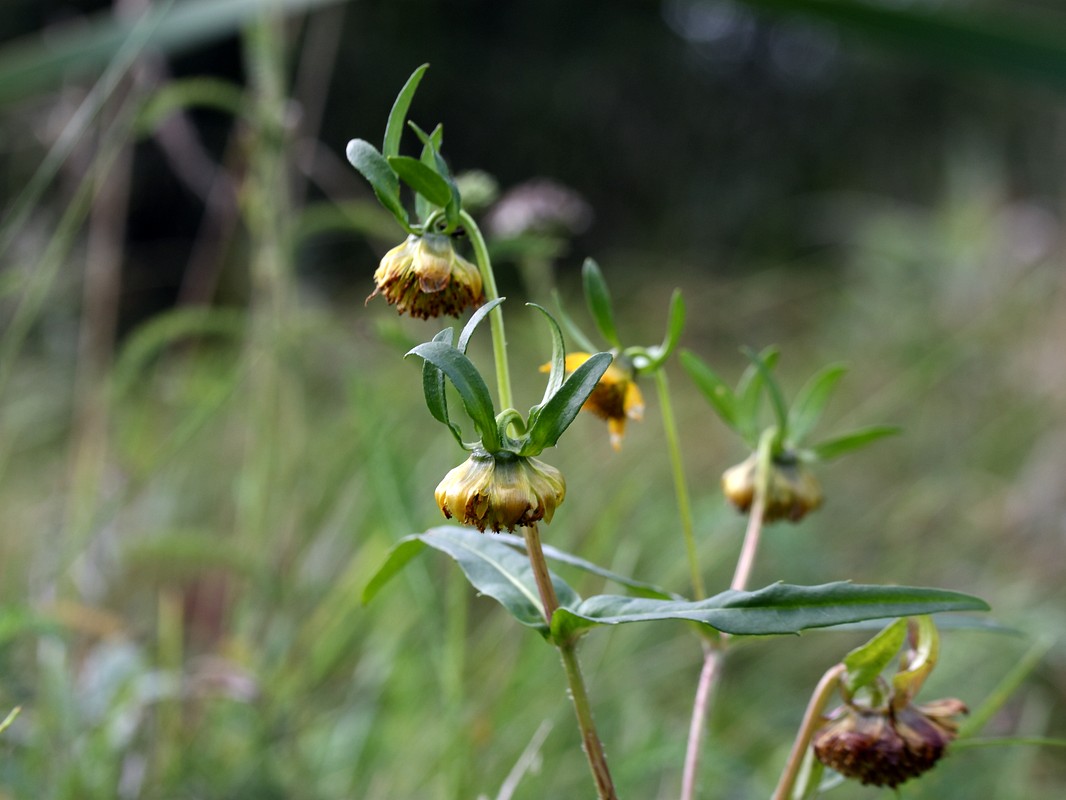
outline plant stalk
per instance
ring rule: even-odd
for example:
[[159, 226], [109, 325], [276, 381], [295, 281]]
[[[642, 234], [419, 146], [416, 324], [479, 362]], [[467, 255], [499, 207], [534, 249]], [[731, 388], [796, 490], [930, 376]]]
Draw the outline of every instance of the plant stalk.
[[663, 368], [654, 371], [661, 412], [670, 458], [676, 497], [689, 568], [694, 599], [703, 599], [706, 595], [699, 564], [695, 539], [693, 518], [680, 447], [678, 431], [669, 391], [668, 379]]
[[[489, 313], [492, 337], [498, 396], [501, 411], [512, 408], [513, 404], [507, 357], [507, 348], [502, 309], [498, 306]], [[479, 228], [473, 218], [465, 211], [460, 211], [460, 219], [473, 247], [476, 262], [483, 281], [486, 300], [491, 301], [499, 297], [498, 291], [487, 247]]]
[[[696, 781], [703, 737], [705, 733], [711, 699], [722, 672], [721, 666], [730, 636], [724, 633], [716, 641], [705, 642], [704, 659], [693, 707], [683, 773], [681, 800], [693, 800], [696, 796]], [[750, 578], [761, 537], [764, 520], [770, 468], [771, 446], [777, 431], [772, 428], [763, 433], [758, 446], [759, 455], [753, 501], [738, 562], [730, 588], [736, 591], [745, 591]]]
[[815, 731], [820, 726], [822, 713], [846, 668], [843, 663], [839, 663], [825, 673], [817, 685], [812, 695], [785, 767], [771, 800], [789, 800], [806, 752]]
[[[590, 767], [600, 800], [618, 800], [607, 763], [605, 753], [592, 716], [591, 704], [576, 653], [576, 641], [571, 639], [564, 642], [554, 642], [560, 653], [566, 674], [571, 697], [582, 737], [583, 748]], [[549, 624], [559, 604], [543, 552], [537, 526], [533, 525], [522, 528], [527, 552], [541, 599], [545, 620]]]

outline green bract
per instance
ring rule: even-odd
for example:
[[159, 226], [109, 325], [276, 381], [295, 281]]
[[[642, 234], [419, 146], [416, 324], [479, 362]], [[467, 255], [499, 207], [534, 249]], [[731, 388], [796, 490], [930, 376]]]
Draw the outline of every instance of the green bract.
[[[408, 233], [421, 233], [434, 230], [438, 220], [443, 216], [444, 224], [442, 232], [451, 234], [458, 227], [462, 206], [460, 193], [440, 152], [443, 136], [442, 128], [438, 125], [430, 135], [406, 119], [411, 102], [428, 64], [424, 64], [415, 70], [399, 94], [390, 113], [381, 152], [364, 139], [353, 139], [347, 144], [346, 153], [349, 161], [370, 184], [379, 201]], [[423, 143], [423, 149], [419, 159], [398, 154], [404, 125], [409, 125]], [[401, 181], [414, 191], [418, 222], [413, 224], [400, 196]]]
[[[583, 290], [588, 310], [604, 340], [613, 348], [612, 352], [620, 353], [632, 366], [637, 375], [652, 373], [662, 368], [678, 344], [685, 320], [685, 307], [680, 291], [675, 289], [671, 297], [666, 334], [661, 344], [645, 347], [637, 346], [623, 347], [615, 325], [610, 293], [597, 262], [591, 258], [586, 258], [582, 270]], [[556, 294], [556, 303], [560, 317], [568, 333], [581, 348], [589, 352], [596, 350], [589, 338], [565, 312]]]
[[[612, 356], [605, 352], [595, 354], [564, 380], [564, 353], [562, 335], [553, 318], [541, 307], [529, 304], [543, 313], [551, 329], [553, 345], [552, 366], [544, 396], [539, 404], [533, 406], [524, 419], [513, 407], [496, 414], [488, 387], [476, 367], [465, 354], [470, 337], [477, 326], [504, 298], [499, 298], [477, 309], [461, 333], [457, 343], [452, 345], [454, 332], [450, 327], [438, 333], [433, 340], [416, 346], [406, 355], [416, 355], [424, 359], [423, 386], [426, 402], [432, 416], [447, 426], [463, 448], [470, 451], [481, 450], [491, 453], [506, 451], [522, 456], [537, 456], [546, 448], [554, 446], [563, 432], [569, 426], [611, 362]], [[450, 419], [444, 383], [445, 377], [453, 384], [476, 430], [479, 440], [468, 442], [463, 440], [460, 427]]]
[[768, 396], [773, 416], [774, 434], [771, 449], [772, 458], [785, 457], [808, 462], [830, 460], [881, 438], [899, 433], [897, 426], [878, 425], [866, 427], [808, 445], [806, 439], [818, 421], [828, 401], [847, 368], [839, 364], [828, 365], [818, 372], [800, 389], [791, 405], [787, 404], [782, 391], [773, 373], [779, 354], [776, 348], [771, 347], [757, 353], [745, 347], [744, 352], [751, 362], [733, 389], [698, 357], [689, 351], [683, 351], [680, 356], [682, 364], [721, 420], [733, 430], [754, 450], [758, 445], [762, 431], [761, 416], [763, 397]]

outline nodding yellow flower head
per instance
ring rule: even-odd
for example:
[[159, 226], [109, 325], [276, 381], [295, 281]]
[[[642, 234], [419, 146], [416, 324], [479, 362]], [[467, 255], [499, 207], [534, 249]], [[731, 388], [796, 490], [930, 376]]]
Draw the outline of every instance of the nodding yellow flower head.
[[492, 454], [476, 450], [466, 462], [451, 470], [436, 488], [435, 498], [446, 518], [455, 518], [462, 524], [475, 526], [483, 533], [487, 527], [496, 532], [503, 530], [513, 531], [515, 527], [530, 526], [543, 519], [546, 523], [551, 521], [555, 510], [565, 498], [565, 480], [557, 469], [535, 458], [520, 456], [507, 452]]
[[382, 293], [390, 305], [395, 305], [399, 314], [406, 313], [418, 318], [427, 319], [445, 314], [457, 317], [468, 307], [477, 307], [483, 302], [482, 279], [476, 267], [456, 253], [449, 237], [441, 234], [426, 234], [421, 236], [410, 235], [405, 242], [386, 253], [374, 275], [376, 288], [367, 301]]
[[[781, 519], [797, 522], [809, 512], [819, 507], [823, 500], [820, 484], [812, 473], [802, 464], [796, 461], [775, 459], [771, 463], [763, 518], [766, 523]], [[753, 505], [758, 467], [758, 453], [754, 453], [744, 461], [726, 470], [722, 477], [723, 494], [742, 512], [747, 513]]]
[[[603, 374], [596, 386], [583, 405], [582, 410], [588, 411], [607, 421], [611, 445], [616, 451], [620, 451], [627, 419], [642, 420], [644, 411], [644, 401], [639, 388], [635, 382], [632, 369], [626, 365], [619, 366], [620, 359], [616, 358]], [[566, 355], [565, 368], [568, 374], [573, 372], [592, 356], [588, 353], [577, 352]], [[550, 371], [550, 364], [540, 366], [541, 372]]]
[[932, 768], [943, 755], [948, 744], [956, 738], [958, 726], [954, 717], [967, 711], [966, 706], [958, 699], [944, 699], [916, 707], [909, 704], [898, 710], [891, 707], [873, 708], [850, 705], [840, 707], [830, 714], [829, 722], [815, 734], [813, 741], [816, 756], [821, 762], [847, 777], [858, 779], [864, 784], [894, 787]]

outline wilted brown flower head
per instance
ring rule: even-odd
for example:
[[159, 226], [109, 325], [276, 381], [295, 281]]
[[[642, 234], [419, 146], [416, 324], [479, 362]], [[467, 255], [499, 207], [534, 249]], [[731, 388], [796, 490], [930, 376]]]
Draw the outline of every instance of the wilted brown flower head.
[[462, 524], [476, 526], [482, 533], [487, 527], [496, 532], [532, 525], [541, 519], [550, 523], [555, 510], [565, 498], [565, 480], [557, 469], [535, 458], [519, 456], [508, 452], [492, 454], [477, 450], [462, 464], [450, 471], [439, 484], [434, 496], [446, 518], [455, 518]]
[[929, 770], [943, 755], [947, 746], [957, 735], [956, 715], [966, 713], [966, 706], [958, 699], [945, 699], [916, 707], [909, 704], [898, 710], [888, 706], [881, 708], [868, 708], [857, 705], [844, 705], [830, 715], [828, 723], [815, 734], [813, 743], [816, 756], [822, 763], [847, 777], [857, 779], [864, 784], [894, 787]]
[[465, 309], [479, 306], [483, 301], [482, 280], [477, 268], [457, 254], [449, 237], [441, 234], [410, 235], [405, 242], [386, 253], [374, 275], [376, 287], [366, 302], [379, 294], [384, 295], [390, 305], [395, 305], [399, 313], [425, 319], [443, 315], [460, 316]]
[[[820, 484], [812, 473], [799, 461], [775, 459], [771, 462], [764, 513], [764, 521], [769, 522], [781, 519], [797, 522], [809, 512], [819, 507], [823, 500]], [[748, 512], [753, 505], [758, 467], [758, 453], [756, 452], [740, 463], [726, 470], [722, 477], [722, 488], [727, 498], [742, 512]]]

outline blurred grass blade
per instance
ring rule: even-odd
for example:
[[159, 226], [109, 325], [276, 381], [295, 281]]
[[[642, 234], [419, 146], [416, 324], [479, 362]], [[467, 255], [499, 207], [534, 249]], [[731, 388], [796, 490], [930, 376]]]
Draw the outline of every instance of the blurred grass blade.
[[1058, 17], [1046, 15], [1042, 23], [1036, 15], [980, 12], [965, 6], [860, 2], [856, 0], [741, 0], [745, 5], [777, 14], [830, 24], [844, 34], [853, 33], [865, 36], [901, 51], [954, 67], [975, 68], [1031, 83], [1066, 90], [1066, 30]]
[[172, 114], [193, 107], [214, 109], [238, 117], [244, 114], [246, 105], [244, 91], [242, 87], [230, 81], [211, 77], [198, 77], [172, 81], [156, 89], [144, 104], [138, 116], [136, 129], [141, 136], [151, 132]]
[[147, 34], [140, 46], [170, 54], [184, 51], [204, 43], [230, 35], [263, 13], [290, 14], [338, 3], [345, 0], [187, 0], [160, 4], [135, 20], [120, 19], [108, 13], [97, 14], [65, 30], [51, 30], [18, 39], [0, 48], [0, 106], [58, 88], [66, 80], [92, 74], [106, 65], [134, 38]]
[[9, 712], [9, 713], [0, 724], [0, 733], [3, 733], [15, 720], [21, 711], [21, 707], [17, 706]]
[[1055, 642], [1050, 636], [1034, 643], [1013, 668], [990, 693], [980, 706], [974, 710], [960, 727], [959, 737], [965, 739], [978, 733], [1002, 707], [1041, 662]]

